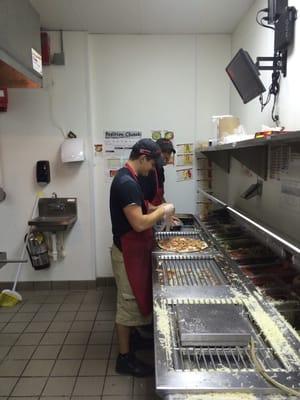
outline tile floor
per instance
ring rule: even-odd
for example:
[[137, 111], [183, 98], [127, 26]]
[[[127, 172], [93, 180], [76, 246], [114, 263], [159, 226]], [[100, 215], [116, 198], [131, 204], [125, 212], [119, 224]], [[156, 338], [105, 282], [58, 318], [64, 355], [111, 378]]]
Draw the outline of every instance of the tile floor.
[[[60, 290], [44, 291], [26, 291], [22, 293], [23, 299], [22, 303], [13, 308], [0, 308], [0, 400], [39, 400], [77, 400], [149, 400], [160, 399], [155, 395], [153, 378], [141, 379], [117, 375], [114, 370], [116, 357], [118, 353], [116, 336], [114, 330], [114, 322], [116, 298], [114, 288], [107, 287], [94, 290], [82, 290], [64, 291]], [[148, 362], [153, 362], [153, 354], [145, 351], [139, 353], [140, 358]]]

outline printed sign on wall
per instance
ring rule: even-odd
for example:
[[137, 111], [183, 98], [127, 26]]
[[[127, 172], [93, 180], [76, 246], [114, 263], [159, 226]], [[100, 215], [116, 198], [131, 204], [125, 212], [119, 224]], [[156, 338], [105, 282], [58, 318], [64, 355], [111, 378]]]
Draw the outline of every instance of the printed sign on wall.
[[192, 180], [193, 176], [193, 172], [191, 168], [186, 168], [188, 169], [181, 169], [176, 170], [177, 183], [178, 182], [187, 181]]
[[117, 172], [124, 164], [128, 159], [132, 148], [135, 143], [142, 138], [142, 131], [105, 131], [104, 149], [106, 160], [106, 174], [108, 178], [113, 178]]

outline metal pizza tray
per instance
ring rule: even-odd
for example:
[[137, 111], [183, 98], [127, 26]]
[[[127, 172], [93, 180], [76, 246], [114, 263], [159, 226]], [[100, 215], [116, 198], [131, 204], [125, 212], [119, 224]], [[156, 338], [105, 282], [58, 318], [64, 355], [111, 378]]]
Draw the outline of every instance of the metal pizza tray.
[[179, 333], [182, 346], [245, 346], [249, 343], [251, 336], [250, 326], [242, 315], [242, 307], [230, 304], [218, 305], [197, 304], [189, 305], [182, 304], [177, 306], [177, 313]]

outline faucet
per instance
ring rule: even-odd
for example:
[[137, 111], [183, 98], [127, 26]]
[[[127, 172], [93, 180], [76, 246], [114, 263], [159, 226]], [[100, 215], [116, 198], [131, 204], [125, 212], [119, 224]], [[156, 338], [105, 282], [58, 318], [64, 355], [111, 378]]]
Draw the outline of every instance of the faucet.
[[[60, 202], [53, 202], [48, 205], [49, 209], [61, 211], [64, 211], [65, 209], [65, 204], [64, 204]], [[57, 195], [54, 191], [51, 198], [53, 199], [57, 199]]]

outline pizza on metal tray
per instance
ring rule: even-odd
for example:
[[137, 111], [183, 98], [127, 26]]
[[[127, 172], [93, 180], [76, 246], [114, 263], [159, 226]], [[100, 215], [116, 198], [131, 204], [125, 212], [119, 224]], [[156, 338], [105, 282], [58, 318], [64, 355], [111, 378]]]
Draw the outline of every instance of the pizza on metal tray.
[[195, 239], [187, 237], [171, 237], [173, 238], [162, 239], [158, 241], [158, 246], [162, 249], [166, 251], [177, 252], [181, 253], [182, 252], [196, 252], [201, 251], [207, 248], [208, 247], [207, 243], [199, 239]]

